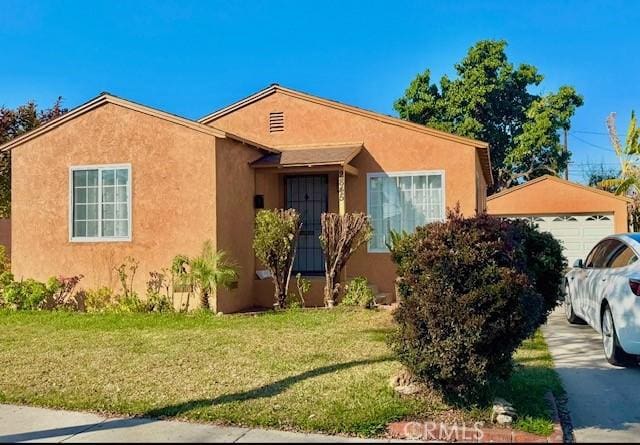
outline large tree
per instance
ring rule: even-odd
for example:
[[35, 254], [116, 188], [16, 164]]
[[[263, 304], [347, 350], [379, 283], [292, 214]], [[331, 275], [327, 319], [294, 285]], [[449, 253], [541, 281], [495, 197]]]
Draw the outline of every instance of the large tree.
[[[51, 108], [38, 111], [36, 103], [32, 101], [13, 109], [0, 106], [0, 144], [3, 144], [39, 126], [48, 121], [58, 117], [68, 111], [67, 109], [62, 107], [62, 97], [58, 97]], [[0, 153], [0, 218], [5, 218], [10, 216], [11, 159], [9, 151]]]
[[454, 66], [458, 76], [452, 79], [445, 75], [441, 78], [439, 86], [431, 82], [431, 75], [428, 69], [416, 77], [406, 90], [404, 96], [397, 100], [394, 105], [401, 118], [455, 134], [485, 141], [490, 144], [494, 178], [497, 190], [546, 174], [558, 174], [566, 169], [570, 154], [564, 152], [560, 139], [560, 130], [569, 130], [571, 118], [584, 99], [571, 86], [562, 86], [557, 92], [538, 95], [530, 92], [530, 87], [538, 86], [544, 78], [533, 65], [522, 64], [516, 68], [509, 62], [505, 51], [507, 44], [504, 40], [482, 40], [471, 47], [464, 59]]

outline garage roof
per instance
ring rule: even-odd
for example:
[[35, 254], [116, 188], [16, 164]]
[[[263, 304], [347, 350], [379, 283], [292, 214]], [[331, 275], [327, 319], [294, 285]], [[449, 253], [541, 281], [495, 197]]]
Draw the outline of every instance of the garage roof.
[[554, 181], [564, 185], [578, 188], [588, 192], [595, 193], [611, 198], [621, 200], [627, 202], [632, 202], [633, 200], [625, 196], [617, 195], [592, 187], [565, 180], [556, 176], [548, 175], [543, 176], [514, 187], [509, 188], [498, 193], [491, 195], [486, 200], [490, 201], [507, 195], [536, 185], [545, 181]]

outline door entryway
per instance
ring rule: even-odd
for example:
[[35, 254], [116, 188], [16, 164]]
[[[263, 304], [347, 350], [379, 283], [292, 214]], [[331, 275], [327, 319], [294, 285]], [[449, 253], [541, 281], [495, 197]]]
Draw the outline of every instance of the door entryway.
[[324, 274], [324, 262], [319, 237], [321, 233], [321, 214], [328, 211], [328, 180], [327, 175], [304, 175], [300, 176], [285, 176], [285, 198], [286, 208], [295, 208], [300, 214], [303, 221], [293, 268], [293, 272], [305, 275]]

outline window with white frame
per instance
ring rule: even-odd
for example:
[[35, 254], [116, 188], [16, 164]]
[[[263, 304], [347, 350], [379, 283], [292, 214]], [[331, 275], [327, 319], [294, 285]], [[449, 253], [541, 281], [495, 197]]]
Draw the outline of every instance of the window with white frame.
[[71, 191], [70, 233], [72, 241], [110, 241], [129, 240], [131, 235], [131, 169], [129, 165], [117, 165], [113, 166], [102, 166], [72, 167], [70, 171]]
[[368, 212], [370, 216], [373, 228], [373, 236], [369, 243], [369, 251], [387, 252], [386, 244], [391, 230], [412, 232], [417, 227], [432, 222], [444, 220], [444, 196], [443, 192], [444, 180], [442, 172], [413, 172], [409, 173], [368, 173]]

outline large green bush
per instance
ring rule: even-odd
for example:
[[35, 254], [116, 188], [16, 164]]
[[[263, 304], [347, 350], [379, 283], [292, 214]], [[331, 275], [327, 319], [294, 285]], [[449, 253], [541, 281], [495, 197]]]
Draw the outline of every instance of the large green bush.
[[345, 293], [340, 304], [347, 306], [358, 306], [366, 308], [372, 308], [375, 303], [375, 295], [366, 278], [362, 277], [354, 277], [345, 287]]
[[508, 377], [511, 371], [511, 357], [518, 346], [542, 324], [559, 299], [565, 262], [558, 242], [549, 235], [540, 233], [526, 222], [502, 220], [485, 215], [465, 219], [457, 211], [449, 213], [447, 222], [429, 224], [394, 242], [392, 256], [398, 267], [401, 302], [394, 316], [399, 326], [392, 340], [392, 345], [402, 363], [419, 378], [441, 390], [454, 402], [480, 402], [487, 398], [490, 383], [494, 380]]

